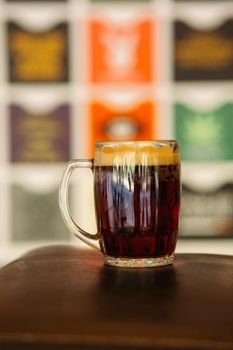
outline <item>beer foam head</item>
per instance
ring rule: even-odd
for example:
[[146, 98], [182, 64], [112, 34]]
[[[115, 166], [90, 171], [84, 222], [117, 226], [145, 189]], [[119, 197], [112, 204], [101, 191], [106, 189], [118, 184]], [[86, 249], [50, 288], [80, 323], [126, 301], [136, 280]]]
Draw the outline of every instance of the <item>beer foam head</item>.
[[125, 166], [144, 165], [142, 166], [151, 165], [162, 165], [179, 164], [180, 161], [178, 145], [177, 145], [176, 141], [163, 140], [159, 141], [143, 141], [121, 142], [98, 142], [96, 145], [94, 160], [94, 164], [98, 166]]

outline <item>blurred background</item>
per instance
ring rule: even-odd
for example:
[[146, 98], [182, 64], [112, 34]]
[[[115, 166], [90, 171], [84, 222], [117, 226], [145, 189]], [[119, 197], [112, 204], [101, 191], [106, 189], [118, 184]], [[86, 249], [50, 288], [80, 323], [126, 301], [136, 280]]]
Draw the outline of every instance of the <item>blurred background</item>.
[[[45, 244], [68, 243], [82, 245], [65, 227], [58, 208], [58, 185], [66, 162], [72, 158], [89, 158], [93, 156], [93, 148], [96, 140], [108, 140], [172, 138], [179, 139], [182, 155], [183, 196], [181, 214], [180, 235], [177, 252], [204, 252], [233, 254], [233, 1], [228, 0], [182, 0], [104, 0], [0, 0], [0, 233], [0, 264], [5, 263], [31, 248]], [[73, 176], [70, 191], [70, 202], [73, 215], [82, 227], [94, 233], [96, 229], [93, 203], [92, 176], [90, 172], [83, 171]]]

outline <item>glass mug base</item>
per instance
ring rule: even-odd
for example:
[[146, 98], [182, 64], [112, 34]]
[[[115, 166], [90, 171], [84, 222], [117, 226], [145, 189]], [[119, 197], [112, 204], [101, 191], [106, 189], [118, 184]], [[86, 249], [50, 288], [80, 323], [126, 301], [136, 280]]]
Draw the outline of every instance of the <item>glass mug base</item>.
[[172, 254], [172, 255], [154, 258], [126, 258], [116, 257], [104, 256], [104, 261], [106, 265], [112, 265], [110, 266], [120, 267], [133, 268], [133, 267], [137, 268], [156, 267], [170, 265], [173, 263], [174, 259], [174, 254]]

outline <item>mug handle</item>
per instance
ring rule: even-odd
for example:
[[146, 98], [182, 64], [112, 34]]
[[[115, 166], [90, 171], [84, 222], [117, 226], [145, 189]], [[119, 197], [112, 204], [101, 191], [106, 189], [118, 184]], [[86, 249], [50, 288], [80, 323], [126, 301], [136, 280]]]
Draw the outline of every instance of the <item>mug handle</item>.
[[82, 241], [98, 250], [100, 250], [99, 244], [95, 241], [98, 241], [100, 237], [99, 233], [93, 234], [88, 233], [78, 226], [74, 220], [71, 214], [69, 206], [68, 194], [68, 190], [69, 180], [73, 170], [80, 168], [87, 168], [93, 170], [93, 159], [79, 159], [70, 161], [66, 167], [60, 182], [59, 191], [59, 204], [61, 213], [64, 221], [69, 230], [77, 237], [81, 239]]

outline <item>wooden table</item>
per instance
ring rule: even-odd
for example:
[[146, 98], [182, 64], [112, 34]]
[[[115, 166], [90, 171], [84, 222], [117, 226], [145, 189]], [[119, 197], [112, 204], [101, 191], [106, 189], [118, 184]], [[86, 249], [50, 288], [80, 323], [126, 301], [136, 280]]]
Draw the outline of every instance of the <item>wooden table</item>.
[[93, 250], [81, 250], [74, 247], [61, 245], [41, 248], [30, 252], [17, 260], [0, 269], [0, 350], [19, 349], [53, 350], [76, 349], [164, 349], [203, 349], [216, 350], [233, 349], [233, 257], [216, 255], [190, 254], [177, 254], [174, 266], [143, 269], [122, 269], [104, 266], [101, 255]]

